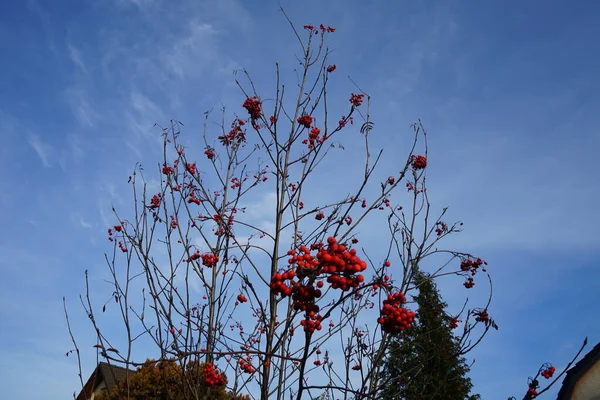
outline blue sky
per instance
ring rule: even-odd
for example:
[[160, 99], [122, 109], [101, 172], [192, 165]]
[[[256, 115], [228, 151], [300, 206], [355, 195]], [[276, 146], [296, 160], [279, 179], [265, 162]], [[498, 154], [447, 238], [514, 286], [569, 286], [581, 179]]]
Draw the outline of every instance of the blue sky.
[[[429, 184], [434, 207], [449, 206], [451, 218], [464, 221], [466, 231], [452, 239], [455, 245], [487, 258], [495, 284], [492, 314], [500, 326], [471, 356], [477, 360], [471, 373], [476, 389], [486, 400], [523, 394], [528, 376], [535, 373], [542, 362], [551, 361], [561, 370], [587, 335], [591, 346], [600, 341], [600, 325], [597, 308], [600, 290], [600, 214], [597, 209], [600, 136], [600, 108], [599, 3], [592, 1], [509, 1], [490, 3], [431, 1], [285, 1], [280, 2], [297, 24], [322, 23], [338, 28], [329, 42], [339, 74], [330, 89], [344, 97], [354, 89], [348, 75], [372, 96], [373, 141], [392, 155], [382, 166], [393, 166], [395, 151], [402, 156], [409, 124], [421, 117], [429, 132]], [[84, 289], [83, 272], [87, 267], [98, 281], [102, 278], [111, 203], [126, 211], [129, 198], [126, 180], [136, 161], [151, 165], [160, 158], [160, 134], [152, 124], [176, 118], [184, 122], [189, 133], [200, 131], [204, 111], [226, 104], [235, 109], [244, 100], [234, 83], [233, 69], [247, 68], [259, 86], [272, 87], [275, 59], [293, 81], [295, 41], [275, 1], [212, 0], [208, 1], [115, 0], [77, 1], [8, 0], [0, 3], [0, 139], [0, 166], [5, 173], [0, 183], [0, 205], [4, 210], [4, 228], [0, 234], [0, 381], [7, 398], [64, 398], [79, 388], [75, 360], [64, 355], [71, 346], [63, 319], [61, 297], [67, 297], [76, 329], [86, 346], [94, 341], [77, 299]], [[90, 373], [95, 358], [87, 346], [84, 375]], [[455, 286], [445, 294], [453, 300]]]

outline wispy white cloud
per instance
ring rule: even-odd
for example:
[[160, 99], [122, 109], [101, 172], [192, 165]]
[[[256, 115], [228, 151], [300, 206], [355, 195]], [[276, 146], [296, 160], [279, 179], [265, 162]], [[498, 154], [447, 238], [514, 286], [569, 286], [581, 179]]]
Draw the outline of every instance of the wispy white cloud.
[[155, 0], [117, 0], [118, 4], [123, 5], [131, 5], [139, 7], [140, 9], [144, 9], [146, 7], [155, 5], [158, 2]]
[[28, 141], [29, 144], [34, 150], [42, 162], [44, 166], [48, 168], [51, 167], [52, 161], [51, 159], [54, 153], [54, 151], [51, 146], [44, 142], [39, 135], [35, 134], [30, 134]]
[[224, 69], [230, 63], [218, 49], [218, 42], [219, 38], [218, 33], [211, 24], [202, 22], [199, 20], [193, 20], [188, 23], [186, 34], [174, 41], [170, 51], [167, 51], [163, 57], [163, 62], [166, 68], [174, 74], [179, 79], [192, 78], [197, 77], [210, 68], [217, 68], [219, 71]]
[[89, 229], [93, 227], [92, 224], [87, 221], [80, 212], [75, 212], [71, 214], [71, 218], [72, 222], [78, 225], [83, 228]]
[[71, 44], [68, 45], [69, 55], [70, 59], [81, 72], [87, 75], [88, 71], [82, 57], [81, 53], [78, 48]]
[[99, 114], [90, 103], [90, 99], [84, 87], [80, 86], [81, 87], [72, 87], [67, 90], [67, 99], [71, 107], [72, 111], [80, 125], [86, 128], [93, 128], [96, 124], [99, 118]]

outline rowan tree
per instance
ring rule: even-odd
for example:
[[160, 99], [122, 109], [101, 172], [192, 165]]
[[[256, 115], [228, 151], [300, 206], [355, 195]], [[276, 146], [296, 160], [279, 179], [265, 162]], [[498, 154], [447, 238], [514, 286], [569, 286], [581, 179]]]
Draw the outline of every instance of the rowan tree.
[[[257, 399], [347, 398], [376, 399], [388, 383], [381, 378], [381, 367], [390, 339], [411, 329], [415, 313], [406, 299], [414, 291], [413, 278], [430, 259], [436, 262], [429, 279], [454, 274], [463, 290], [471, 290], [480, 274], [487, 274], [482, 261], [468, 253], [443, 248], [442, 239], [461, 230], [462, 223], [445, 223], [446, 208], [434, 217], [426, 185], [426, 172], [429, 166], [426, 131], [420, 121], [412, 125], [404, 158], [396, 151], [391, 155], [397, 163], [391, 171], [379, 168], [384, 152], [373, 148], [369, 140], [376, 131], [370, 112], [370, 96], [358, 87], [342, 97], [328, 92], [328, 82], [339, 73], [325, 42], [335, 27], [306, 25], [297, 30], [284, 12], [299, 45], [297, 82], [288, 86], [276, 63], [274, 91], [264, 96], [245, 69], [236, 73], [241, 94], [240, 105], [232, 111], [223, 108], [215, 134], [212, 114], [207, 113], [201, 138], [187, 139], [181, 122], [174, 120], [159, 130], [164, 139], [161, 159], [150, 172], [138, 165], [129, 178], [132, 189], [132, 211], [123, 213], [114, 209], [114, 226], [109, 227], [107, 238], [113, 247], [106, 257], [112, 292], [107, 311], [117, 309], [123, 322], [121, 334], [106, 331], [87, 285], [84, 307], [96, 333], [98, 356], [128, 366], [138, 366], [137, 353], [186, 366], [192, 361], [211, 365], [228, 376], [227, 390], [234, 395], [248, 394]], [[483, 321], [470, 320], [464, 327], [465, 337], [487, 333]], [[362, 157], [344, 155], [344, 143], [362, 144]], [[202, 398], [184, 388], [177, 390], [190, 398]], [[377, 240], [361, 245], [361, 238], [377, 236]], [[257, 207], [268, 212], [257, 219]], [[350, 167], [362, 163], [358, 174]], [[183, 377], [179, 385], [190, 385]]]

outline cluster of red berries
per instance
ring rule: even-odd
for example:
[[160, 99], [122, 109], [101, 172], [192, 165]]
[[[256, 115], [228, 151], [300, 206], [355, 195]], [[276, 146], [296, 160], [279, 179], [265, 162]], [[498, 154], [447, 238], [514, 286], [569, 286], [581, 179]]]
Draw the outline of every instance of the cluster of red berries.
[[221, 143], [222, 145], [227, 146], [234, 144], [238, 145], [238, 144], [246, 142], [246, 137], [244, 131], [242, 127], [246, 122], [240, 119], [235, 119], [231, 126], [231, 130], [227, 134], [216, 137]]
[[312, 149], [314, 148], [316, 143], [320, 143], [321, 144], [327, 139], [326, 135], [321, 138], [320, 135], [320, 130], [318, 127], [314, 127], [310, 130], [309, 134], [308, 139], [305, 139], [301, 142], [306, 145], [307, 145], [308, 149]]
[[196, 163], [187, 163], [186, 165], [186, 169], [190, 174], [195, 175], [196, 173]]
[[406, 300], [404, 294], [400, 292], [392, 294], [389, 294], [386, 300], [383, 301], [383, 306], [381, 310], [381, 315], [377, 321], [382, 327], [382, 331], [393, 334], [401, 332], [409, 328], [415, 317], [415, 313], [408, 310], [402, 306]]
[[[321, 31], [325, 33], [325, 32], [330, 33], [335, 32], [335, 28], [334, 28], [330, 26], [325, 27], [323, 24], [320, 24], [320, 27]], [[311, 31], [312, 31], [315, 29], [314, 25], [307, 24], [302, 27], [306, 30]], [[318, 32], [318, 30], [317, 30], [313, 33], [317, 34]]]
[[488, 323], [489, 319], [489, 315], [486, 308], [483, 310], [474, 312], [475, 317], [476, 316], [475, 320], [478, 322], [481, 322]]
[[545, 379], [550, 379], [553, 375], [556, 369], [554, 366], [550, 366], [541, 372], [542, 377], [547, 378]]
[[468, 289], [469, 289], [475, 286], [474, 279], [472, 277], [468, 277], [466, 281], [463, 284], [464, 287]]
[[233, 177], [231, 180], [231, 189], [235, 189], [240, 187], [241, 185], [241, 183], [237, 177]]
[[187, 202], [189, 204], [193, 203], [199, 205], [201, 204], [201, 200], [197, 197], [196, 198], [195, 192], [196, 191], [192, 190], [189, 195]]
[[[271, 278], [270, 288], [272, 293], [276, 295], [280, 295], [284, 297], [290, 296], [292, 292], [292, 288], [285, 284], [284, 280], [292, 280], [295, 276], [295, 272], [292, 270], [290, 270], [283, 273], [284, 274], [278, 273], [274, 274]], [[293, 280], [291, 283], [295, 283]]]
[[240, 303], [244, 303], [248, 301], [247, 297], [241, 294], [240, 293], [237, 297], [237, 299], [239, 302]]
[[412, 156], [412, 157], [412, 166], [415, 170], [424, 169], [427, 165], [427, 158], [422, 155]]
[[218, 371], [215, 366], [211, 363], [206, 363], [202, 371], [207, 385], [212, 388], [215, 388], [226, 385], [226, 380], [224, 376], [220, 373]]
[[313, 121], [313, 117], [311, 115], [305, 114], [297, 118], [298, 123], [306, 128], [309, 128], [311, 125]]
[[252, 120], [256, 120], [260, 119], [260, 115], [262, 110], [261, 107], [262, 102], [258, 99], [259, 98], [255, 96], [250, 98], [248, 98], [244, 101], [243, 106], [248, 112]]
[[203, 266], [209, 267], [210, 268], [215, 267], [219, 260], [219, 258], [217, 255], [210, 253], [206, 253], [201, 255], [202, 261]]
[[336, 67], [336, 65], [334, 64], [330, 65], [326, 69], [328, 73], [330, 73], [334, 71], [335, 71]]
[[215, 153], [213, 149], [211, 148], [209, 148], [205, 150], [204, 153], [207, 157], [209, 160], [213, 160], [215, 156]]
[[342, 128], [346, 126], [347, 122], [350, 122], [351, 126], [353, 123], [353, 117], [348, 117], [342, 116], [342, 117], [338, 124], [339, 124], [339, 128]]
[[320, 24], [320, 28], [322, 31], [330, 33], [335, 32], [335, 28], [334, 28], [330, 26], [325, 27], [323, 24]]
[[168, 164], [163, 164], [162, 171], [163, 174], [168, 175], [172, 175], [174, 173], [174, 169], [172, 167], [167, 165]]
[[450, 328], [453, 329], [457, 328], [458, 326], [459, 319], [456, 317], [455, 317], [451, 319], [449, 325]]
[[316, 314], [312, 311], [306, 314], [306, 318], [300, 321], [300, 323], [303, 328], [305, 332], [313, 333], [316, 330], [321, 331], [322, 327], [321, 323], [323, 318], [320, 314]]
[[[305, 331], [310, 332], [321, 329], [322, 316], [318, 315], [319, 307], [315, 302], [322, 294], [321, 289], [324, 285], [323, 281], [317, 281], [315, 286], [311, 284], [304, 284], [300, 281], [305, 278], [314, 279], [327, 273], [327, 282], [331, 284], [331, 288], [346, 291], [359, 286], [364, 280], [364, 276], [356, 273], [366, 270], [366, 263], [356, 256], [356, 249], [348, 250], [346, 246], [338, 244], [334, 237], [329, 237], [326, 246], [321, 242], [313, 244], [310, 249], [303, 245], [299, 247], [299, 254], [293, 249], [288, 251], [289, 258], [288, 263], [297, 267], [282, 273], [277, 273], [272, 276], [270, 285], [272, 293], [283, 296], [292, 296], [294, 310], [306, 312], [306, 318], [301, 323]], [[316, 256], [311, 254], [311, 250], [318, 250]]]
[[[439, 222], [436, 222], [436, 227], [435, 231], [437, 236], [439, 237], [443, 234], [448, 231], [448, 227], [447, 224], [441, 221], [437, 221]], [[462, 263], [461, 265], [461, 270], [462, 268]]]
[[[108, 240], [112, 242], [113, 242], [113, 233], [118, 232], [122, 232], [123, 226], [121, 225], [116, 225], [112, 228], [108, 228], [107, 232], [108, 232], [109, 237]], [[121, 222], [122, 225], [125, 222]]]
[[255, 370], [251, 364], [250, 361], [250, 359], [240, 359], [239, 361], [238, 359], [238, 364], [243, 372], [249, 373], [250, 374], [255, 372]]
[[196, 252], [190, 256], [191, 257], [185, 261], [190, 262], [201, 258], [203, 266], [209, 267], [210, 268], [215, 267], [219, 260], [219, 258], [217, 255], [210, 253], [201, 254], [199, 250], [196, 250]]
[[161, 198], [160, 194], [155, 194], [151, 199], [151, 201], [149, 207], [149, 208], [154, 209], [159, 207], [160, 205]]
[[364, 96], [364, 94], [358, 94], [352, 93], [350, 98], [349, 100], [352, 105], [356, 107], [358, 107], [362, 104]]
[[487, 262], [482, 260], [483, 259], [478, 258], [474, 260], [469, 258], [462, 260], [460, 266], [461, 271], [471, 271], [472, 275], [475, 275], [479, 267], [483, 265], [487, 265]]

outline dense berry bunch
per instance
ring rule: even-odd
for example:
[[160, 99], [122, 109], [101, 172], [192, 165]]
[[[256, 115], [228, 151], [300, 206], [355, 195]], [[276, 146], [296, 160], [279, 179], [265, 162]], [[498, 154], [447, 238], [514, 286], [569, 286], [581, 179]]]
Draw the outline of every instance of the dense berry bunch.
[[247, 98], [243, 104], [243, 106], [248, 112], [252, 120], [256, 120], [260, 119], [261, 111], [262, 111], [261, 106], [261, 101], [255, 96], [250, 98]]
[[306, 128], [309, 128], [311, 125], [313, 121], [313, 117], [310, 115], [306, 114], [297, 118], [297, 120], [300, 124]]
[[[277, 273], [272, 276], [270, 286], [272, 293], [283, 297], [291, 296], [293, 301], [293, 309], [305, 312], [305, 320], [301, 323], [307, 333], [321, 329], [321, 316], [317, 314], [321, 308], [314, 302], [323, 295], [321, 289], [324, 285], [323, 280], [318, 280], [315, 287], [312, 283], [318, 278], [327, 276], [326, 281], [330, 284], [332, 289], [339, 289], [346, 291], [358, 287], [364, 280], [364, 276], [356, 273], [364, 271], [368, 265], [356, 255], [356, 249], [348, 250], [345, 245], [338, 244], [334, 237], [329, 237], [325, 246], [322, 242], [313, 244], [308, 248], [304, 245], [300, 246], [298, 252], [294, 249], [288, 251], [289, 258], [288, 262], [293, 268], [283, 273]], [[316, 256], [310, 253], [317, 249]], [[308, 282], [303, 281], [308, 278]]]
[[205, 150], [204, 153], [207, 157], [209, 160], [213, 160], [215, 156], [215, 153], [213, 149], [211, 148], [209, 148]]
[[250, 374], [255, 372], [255, 370], [250, 362], [250, 360], [248, 359], [240, 359], [238, 362], [238, 364], [243, 372], [249, 373]]
[[149, 208], [154, 209], [159, 207], [160, 205], [161, 198], [160, 194], [157, 194], [153, 196], [150, 203]]
[[461, 271], [471, 271], [472, 275], [475, 275], [478, 268], [482, 266], [483, 265], [487, 265], [487, 262], [483, 261], [482, 259], [478, 258], [475, 260], [468, 258], [462, 260], [460, 266]]
[[352, 93], [351, 96], [351, 98], [349, 100], [352, 105], [356, 107], [358, 107], [362, 104], [364, 96], [364, 94], [356, 94]]
[[417, 155], [419, 156], [412, 156], [412, 166], [415, 170], [424, 169], [427, 165], [427, 159], [426, 157], [422, 155]]
[[169, 166], [165, 163], [162, 168], [162, 173], [166, 175], [172, 175], [174, 173], [174, 169], [170, 166]]
[[487, 323], [489, 320], [489, 315], [486, 308], [485, 310], [475, 311], [474, 314], [476, 316], [475, 320], [478, 322], [482, 322]]
[[405, 297], [403, 293], [399, 292], [398, 293], [390, 294], [387, 299], [383, 301], [383, 306], [381, 310], [381, 315], [377, 321], [382, 327], [382, 331], [393, 334], [402, 332], [410, 327], [416, 314], [401, 306], [405, 303]]
[[203, 369], [203, 373], [207, 386], [214, 388], [226, 385], [225, 377], [220, 373], [218, 371], [215, 366], [211, 363], [206, 363]]
[[474, 284], [474, 279], [472, 277], [468, 277], [466, 281], [462, 284], [466, 287], [465, 288], [469, 289], [473, 287], [474, 287], [475, 283]]
[[244, 128], [241, 128], [247, 123], [241, 119], [235, 119], [231, 125], [231, 128], [229, 132], [216, 138], [225, 146], [230, 146], [232, 145], [237, 146], [246, 142], [246, 138]]
[[187, 164], [186, 165], [186, 169], [190, 174], [194, 175], [196, 172], [196, 163], [189, 163]]
[[554, 366], [550, 366], [541, 372], [542, 377], [547, 378], [545, 379], [550, 379], [553, 375], [555, 371], [556, 370]]
[[327, 139], [326, 135], [321, 138], [320, 135], [321, 130], [317, 127], [314, 127], [310, 130], [308, 138], [303, 140], [302, 143], [306, 145], [309, 149], [313, 149], [314, 148], [316, 143], [320, 143], [321, 144]]
[[206, 253], [201, 255], [203, 267], [204, 266], [211, 268], [215, 266], [219, 260], [219, 258], [217, 255], [210, 253]]

